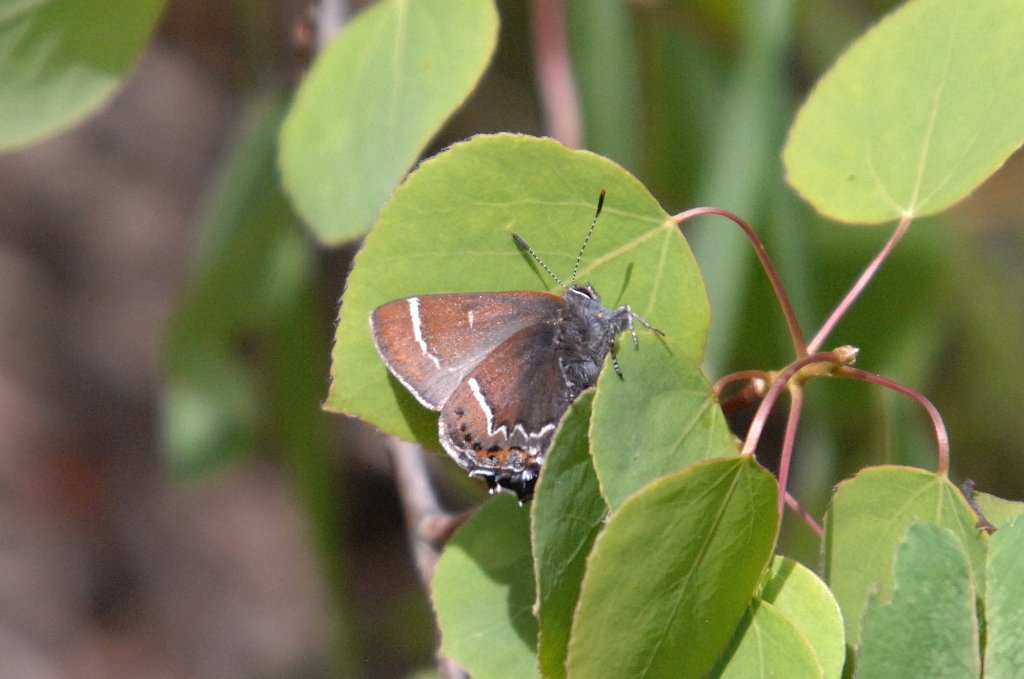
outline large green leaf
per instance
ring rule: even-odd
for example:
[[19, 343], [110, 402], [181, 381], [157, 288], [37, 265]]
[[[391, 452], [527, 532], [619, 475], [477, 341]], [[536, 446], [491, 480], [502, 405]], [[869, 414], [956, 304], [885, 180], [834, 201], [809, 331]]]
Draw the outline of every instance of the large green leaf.
[[586, 561], [595, 538], [603, 527], [609, 509], [601, 495], [589, 452], [587, 429], [590, 421], [593, 392], [580, 397], [563, 420], [545, 460], [543, 471], [538, 482], [532, 508], [532, 535], [537, 587], [537, 601], [536, 610], [540, 623], [538, 658], [541, 671], [547, 677], [564, 677], [568, 641]]
[[857, 679], [916, 679], [920, 677], [957, 679], [980, 676], [979, 631], [976, 613], [976, 597], [968, 555], [960, 538], [951, 530], [925, 522], [918, 522], [911, 525], [898, 551], [894, 565], [894, 587], [890, 599], [882, 596], [872, 598], [865, 613], [857, 663]]
[[620, 506], [594, 544], [584, 579], [570, 642], [568, 676], [591, 677], [675, 677], [704, 676], [725, 648], [750, 601], [771, 554], [778, 523], [776, 481], [748, 455], [707, 461], [653, 482]]
[[84, 2], [73, 0], [9, 0], [0, 6], [0, 151], [20, 147], [72, 126], [103, 105], [125, 78], [147, 42], [163, 7], [163, 0], [91, 0]]
[[[706, 379], [696, 364], [675, 354], [670, 344], [657, 342], [652, 339], [643, 342], [638, 352], [628, 349], [620, 354], [623, 378], [610, 369], [604, 372], [598, 382], [598, 394], [595, 398], [591, 435], [594, 462], [604, 496], [614, 511], [633, 493], [657, 477], [736, 449], [733, 437]], [[629, 418], [622, 418], [623, 407], [628, 408]]]
[[847, 222], [873, 223], [938, 212], [963, 198], [994, 172], [1024, 140], [1024, 39], [1024, 4], [1017, 0], [911, 0], [860, 38], [818, 84], [797, 116], [783, 155], [790, 184], [823, 214]]
[[437, 563], [431, 587], [432, 598], [441, 634], [441, 654], [455, 660], [475, 677], [522, 679], [536, 675], [537, 622], [531, 611], [534, 601], [534, 585], [528, 513], [507, 494], [485, 504], [452, 537]]
[[485, 70], [497, 41], [498, 16], [491, 0], [382, 0], [353, 19], [322, 53], [303, 82], [281, 132], [280, 161], [283, 182], [296, 207], [322, 241], [334, 244], [358, 236], [370, 226], [375, 216], [445, 119], [465, 100]]
[[987, 567], [987, 587], [985, 609], [987, 640], [985, 658], [986, 677], [990, 679], [1019, 679], [1024, 676], [1024, 578], [1021, 571], [1024, 554], [1024, 518], [1018, 517], [998, 530], [992, 537]]
[[976, 519], [961, 492], [945, 478], [917, 468], [888, 466], [865, 469], [852, 479], [839, 484], [827, 516], [825, 549], [826, 579], [843, 612], [848, 644], [854, 647], [860, 638], [862, 617], [869, 598], [873, 594], [887, 600], [893, 592], [893, 565], [897, 549], [910, 525], [923, 520], [952, 530], [963, 544], [970, 558], [973, 579], [979, 591], [983, 591], [983, 572], [986, 546], [984, 535], [975, 527]]
[[[412, 295], [449, 292], [558, 289], [511, 238], [513, 230], [524, 236], [552, 270], [568, 278], [593, 215], [599, 191], [607, 190], [606, 205], [580, 268], [579, 280], [592, 282], [609, 306], [626, 303], [668, 335], [662, 340], [640, 327], [641, 347], [635, 352], [624, 334], [620, 355], [631, 354], [630, 372], [639, 371], [635, 361], [665, 362], [665, 351], [658, 351], [662, 341], [675, 356], [697, 361], [702, 353], [708, 325], [708, 305], [697, 266], [678, 229], [639, 182], [614, 163], [588, 152], [570, 150], [553, 141], [518, 135], [503, 134], [474, 137], [423, 163], [394, 194], [356, 259], [342, 304], [332, 363], [332, 385], [325, 407], [362, 417], [391, 432], [437, 448], [436, 415], [424, 409], [388, 374], [373, 345], [368, 320], [372, 309], [385, 302]], [[622, 403], [618, 413], [628, 413], [631, 406]]]

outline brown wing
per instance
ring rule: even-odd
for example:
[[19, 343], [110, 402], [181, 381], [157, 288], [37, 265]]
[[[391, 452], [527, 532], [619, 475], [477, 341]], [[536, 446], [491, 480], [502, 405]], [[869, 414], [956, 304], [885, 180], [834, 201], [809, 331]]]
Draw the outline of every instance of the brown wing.
[[395, 300], [378, 307], [370, 316], [371, 329], [378, 350], [388, 368], [424, 406], [439, 411], [459, 384], [481, 361], [516, 332], [554, 317], [568, 304], [563, 297], [541, 291], [515, 291], [510, 292], [426, 295]]

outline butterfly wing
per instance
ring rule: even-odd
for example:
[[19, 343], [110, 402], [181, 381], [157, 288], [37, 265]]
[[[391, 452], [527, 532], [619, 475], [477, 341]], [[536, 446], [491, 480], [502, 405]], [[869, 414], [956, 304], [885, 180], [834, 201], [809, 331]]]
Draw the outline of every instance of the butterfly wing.
[[442, 410], [439, 420], [439, 439], [449, 455], [472, 474], [487, 478], [492, 488], [498, 485], [513, 489], [522, 500], [530, 498], [534, 481], [556, 428], [576, 392], [566, 381], [561, 366], [557, 341], [559, 318], [522, 328], [490, 352], [457, 386]]
[[563, 297], [542, 291], [514, 291], [509, 292], [425, 295], [391, 301], [375, 309], [370, 318], [371, 329], [378, 351], [391, 372], [423, 405], [439, 411], [464, 378], [488, 355], [517, 332], [555, 317], [568, 304]]

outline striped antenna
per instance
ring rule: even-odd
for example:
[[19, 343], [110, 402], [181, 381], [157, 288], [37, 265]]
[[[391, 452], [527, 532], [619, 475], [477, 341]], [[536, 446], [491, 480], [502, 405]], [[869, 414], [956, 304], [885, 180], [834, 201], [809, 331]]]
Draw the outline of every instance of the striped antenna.
[[[579, 267], [582, 260], [585, 249], [589, 243], [597, 222], [599, 216], [602, 212], [606, 191], [602, 190], [600, 193], [597, 207], [594, 219], [588, 231], [573, 268], [570, 285], [575, 285]], [[539, 256], [525, 240], [522, 236], [517, 233], [513, 232], [512, 236], [518, 245], [531, 255], [542, 269], [563, 288], [567, 288], [563, 281], [549, 268]]]

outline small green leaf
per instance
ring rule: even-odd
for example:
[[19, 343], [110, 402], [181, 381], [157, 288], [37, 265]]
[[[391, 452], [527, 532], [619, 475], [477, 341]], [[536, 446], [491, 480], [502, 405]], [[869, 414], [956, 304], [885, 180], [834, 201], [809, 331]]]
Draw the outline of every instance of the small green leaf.
[[0, 8], [0, 152], [21, 147], [74, 125], [106, 103], [126, 76], [147, 43], [163, 7], [162, 0], [90, 0], [86, 2], [67, 0], [15, 0], [6, 2]]
[[894, 566], [894, 587], [889, 601], [879, 595], [869, 602], [864, 618], [857, 663], [857, 679], [916, 679], [921, 677], [957, 679], [980, 676], [978, 625], [970, 562], [962, 541], [952, 530], [924, 522], [912, 524], [898, 550]]
[[534, 601], [534, 583], [530, 541], [528, 512], [508, 495], [502, 495], [485, 504], [452, 537], [437, 563], [431, 587], [432, 598], [442, 638], [440, 654], [454, 660], [475, 677], [520, 679], [538, 675], [536, 668], [537, 622], [531, 611]]
[[802, 679], [821, 678], [825, 676], [806, 638], [789, 617], [767, 602], [755, 601], [748, 609], [725, 656], [708, 676], [715, 679], [752, 679], [774, 677], [798, 677]]
[[1024, 516], [1024, 502], [1009, 500], [981, 492], [975, 492], [975, 500], [986, 520], [996, 527], [1000, 527], [1008, 523], [1013, 519], [1020, 516]]
[[[807, 568], [798, 562], [776, 555], [771, 564], [758, 596], [763, 601], [771, 604], [777, 612], [785, 616], [794, 625], [810, 646], [824, 677], [840, 677], [846, 658], [846, 650], [841, 612], [838, 604], [825, 583]], [[801, 676], [783, 673], [777, 676]]]
[[659, 478], [620, 506], [594, 544], [584, 578], [570, 643], [567, 674], [582, 677], [678, 677], [703, 676], [722, 653], [747, 607], [773, 548], [778, 522], [776, 503], [777, 486], [773, 477], [748, 456], [735, 456], [700, 463], [683, 471]]
[[962, 199], [999, 168], [1024, 139], [1024, 116], [1020, 105], [1024, 98], [1024, 4], [1017, 0], [910, 0], [860, 38], [821, 80], [797, 116], [783, 154], [789, 181], [797, 191], [823, 214], [847, 222], [874, 223], [940, 212]]
[[[592, 219], [600, 190], [607, 190], [605, 207], [581, 264], [579, 280], [593, 282], [608, 306], [630, 303], [634, 310], [666, 333], [675, 354], [697, 362], [702, 354], [708, 325], [707, 302], [698, 268], [677, 227], [636, 179], [612, 162], [588, 152], [571, 150], [551, 140], [518, 135], [482, 135], [454, 146], [422, 164], [394, 194], [355, 260], [341, 308], [332, 364], [332, 386], [325, 406], [363, 418], [392, 433], [437, 448], [437, 416], [419, 405], [388, 373], [374, 347], [368, 321], [372, 309], [392, 299], [430, 293], [560, 289], [514, 242], [510, 232], [520, 232], [554, 272], [568, 278]], [[662, 362], [664, 353], [657, 351], [660, 339], [639, 327], [643, 344], [638, 352], [620, 339], [634, 360]]]
[[564, 677], [568, 641], [586, 561], [595, 538], [603, 527], [609, 509], [600, 493], [589, 451], [587, 429], [590, 421], [593, 392], [587, 392], [578, 399], [564, 418], [546, 459], [536, 490], [531, 513], [537, 589], [536, 611], [540, 622], [539, 650], [538, 655], [540, 668], [545, 677]]
[[987, 568], [987, 588], [985, 602], [986, 630], [987, 642], [985, 656], [986, 679], [1021, 679], [1024, 675], [1024, 578], [1021, 571], [1024, 558], [1024, 518], [1018, 517], [995, 532], [991, 539]]
[[[594, 460], [603, 493], [614, 511], [633, 493], [657, 477], [737, 448], [709, 384], [698, 366], [680, 355], [673, 342], [645, 335], [637, 352], [628, 346], [618, 354], [623, 374], [621, 378], [612, 370], [605, 370], [599, 379], [591, 433]], [[631, 414], [624, 420], [622, 413]]]
[[826, 579], [843, 612], [848, 644], [853, 647], [860, 638], [861, 620], [869, 597], [873, 592], [883, 599], [890, 598], [893, 588], [893, 565], [897, 548], [911, 524], [924, 520], [952, 530], [964, 545], [971, 560], [972, 574], [978, 591], [983, 591], [982, 583], [986, 544], [981, 532], [974, 527], [976, 520], [960, 490], [945, 478], [917, 468], [888, 466], [864, 469], [853, 478], [838, 485], [826, 520], [825, 565]]
[[380, 209], [445, 120], [470, 94], [489, 62], [497, 41], [498, 16], [491, 0], [381, 0], [352, 20], [319, 56], [301, 86], [281, 132], [280, 161], [283, 182], [297, 209], [321, 240], [332, 245], [358, 236], [369, 227]]

